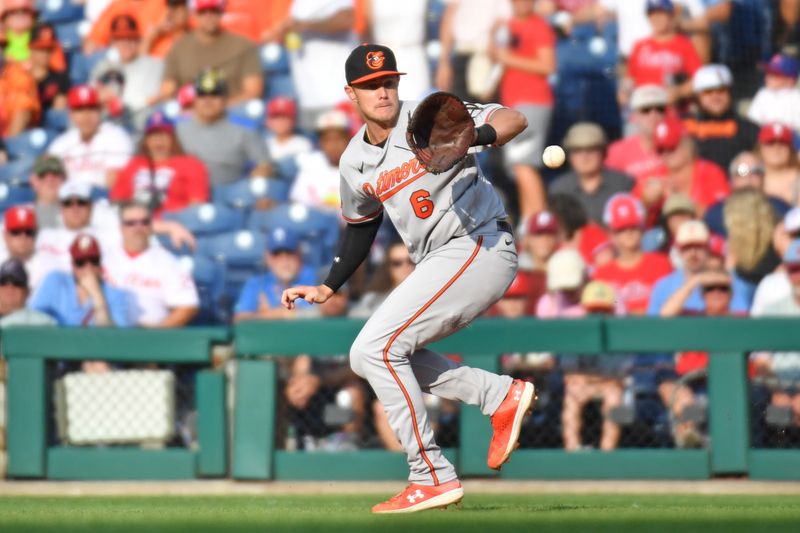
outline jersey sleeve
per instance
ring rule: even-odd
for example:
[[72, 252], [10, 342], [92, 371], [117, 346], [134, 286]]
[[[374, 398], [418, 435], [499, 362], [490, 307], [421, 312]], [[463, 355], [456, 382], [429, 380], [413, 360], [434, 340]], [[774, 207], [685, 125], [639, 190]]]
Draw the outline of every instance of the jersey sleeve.
[[194, 307], [199, 305], [199, 299], [196, 287], [193, 280], [189, 274], [183, 271], [177, 261], [174, 257], [169, 257], [164, 262], [164, 266], [162, 274], [165, 303], [169, 308], [186, 307]]
[[476, 128], [490, 121], [493, 114], [497, 111], [506, 107], [496, 103], [486, 104], [465, 103], [474, 121]]
[[379, 200], [364, 188], [357, 188], [342, 172], [340, 175], [340, 193], [342, 208], [342, 216], [347, 223], [354, 224], [363, 223], [374, 219], [380, 215], [383, 209], [382, 205]]

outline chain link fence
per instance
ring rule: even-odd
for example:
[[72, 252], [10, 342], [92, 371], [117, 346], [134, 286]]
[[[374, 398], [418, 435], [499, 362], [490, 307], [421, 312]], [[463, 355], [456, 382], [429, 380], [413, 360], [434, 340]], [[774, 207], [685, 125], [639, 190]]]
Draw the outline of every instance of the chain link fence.
[[800, 449], [800, 352], [786, 352], [772, 353], [758, 352], [749, 355], [751, 444], [752, 448]]

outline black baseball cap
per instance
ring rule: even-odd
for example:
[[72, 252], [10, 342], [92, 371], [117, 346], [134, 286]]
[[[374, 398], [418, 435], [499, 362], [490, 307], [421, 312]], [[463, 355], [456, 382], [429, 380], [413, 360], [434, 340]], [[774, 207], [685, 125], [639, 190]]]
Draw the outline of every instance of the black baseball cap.
[[11, 258], [0, 265], [0, 285], [6, 282], [10, 282], [19, 287], [28, 287], [28, 275], [23, 264], [19, 259]]
[[223, 96], [227, 94], [228, 90], [227, 84], [221, 72], [213, 69], [206, 69], [201, 71], [195, 80], [194, 87], [196, 95], [206, 95]]
[[405, 73], [397, 71], [397, 65], [395, 56], [391, 49], [381, 45], [364, 43], [353, 50], [346, 61], [345, 66], [345, 72], [348, 85], [354, 85], [385, 76], [404, 75]]

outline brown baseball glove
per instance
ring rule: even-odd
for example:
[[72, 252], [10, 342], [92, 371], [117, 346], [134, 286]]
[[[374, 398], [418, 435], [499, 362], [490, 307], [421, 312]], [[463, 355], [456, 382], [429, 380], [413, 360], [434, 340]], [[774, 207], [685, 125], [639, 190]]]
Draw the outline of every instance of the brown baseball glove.
[[467, 156], [467, 152], [475, 138], [475, 124], [466, 106], [460, 98], [448, 92], [437, 92], [428, 96], [417, 106], [409, 120], [406, 135], [407, 143], [425, 169], [432, 174], [439, 174], [452, 168]]

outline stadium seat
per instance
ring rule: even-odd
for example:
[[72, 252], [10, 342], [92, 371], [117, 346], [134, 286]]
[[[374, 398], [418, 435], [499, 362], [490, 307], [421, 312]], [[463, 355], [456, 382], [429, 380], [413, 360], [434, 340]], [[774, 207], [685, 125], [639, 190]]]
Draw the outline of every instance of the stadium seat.
[[266, 99], [269, 100], [278, 96], [286, 96], [297, 99], [297, 95], [291, 75], [287, 73], [288, 74], [276, 74], [266, 77]]
[[262, 233], [245, 230], [198, 237], [196, 255], [200, 255], [234, 268], [238, 267], [256, 269], [261, 265], [266, 242], [266, 238]]
[[244, 226], [244, 214], [239, 210], [223, 205], [206, 203], [191, 206], [179, 211], [164, 213], [162, 218], [179, 222], [196, 236], [210, 235], [234, 231]]
[[78, 50], [74, 50], [71, 56], [69, 71], [70, 80], [73, 85], [87, 83], [91, 73], [95, 66], [106, 57], [106, 50], [101, 50], [89, 55], [84, 55]]
[[68, 111], [50, 108], [45, 114], [43, 121], [43, 126], [48, 130], [53, 132], [60, 133], [68, 129], [70, 125]]
[[274, 43], [268, 43], [261, 47], [260, 53], [263, 71], [269, 75], [278, 73], [282, 74], [286, 74], [290, 72], [289, 59], [288, 54], [284, 46]]
[[51, 135], [45, 129], [39, 128], [35, 128], [26, 131], [14, 137], [8, 138], [4, 140], [8, 154], [13, 158], [17, 159], [24, 158], [36, 158], [44, 152], [51, 139]]
[[305, 262], [312, 267], [319, 267], [330, 262], [339, 236], [339, 221], [336, 215], [307, 207], [301, 204], [287, 204], [264, 211], [258, 211], [251, 213], [248, 222], [248, 227], [255, 233], [266, 233], [275, 227], [287, 227], [296, 232], [301, 241], [301, 249]]
[[0, 182], [9, 185], [19, 185], [28, 183], [31, 171], [35, 162], [34, 158], [27, 157], [14, 160], [0, 166]]
[[39, 21], [53, 24], [58, 24], [81, 21], [84, 17], [84, 6], [75, 2], [75, 0], [36, 0], [36, 7], [39, 13], [38, 18]]
[[200, 301], [200, 310], [192, 322], [193, 325], [205, 325], [230, 322], [229, 306], [223, 305], [225, 266], [221, 263], [202, 256], [190, 256], [186, 255], [179, 258], [181, 265], [193, 278], [197, 288]]
[[0, 212], [3, 212], [10, 207], [16, 205], [30, 203], [35, 200], [35, 195], [32, 189], [26, 186], [13, 186], [6, 183], [0, 183]]
[[228, 116], [232, 122], [252, 130], [258, 130], [262, 129], [264, 124], [266, 107], [263, 101], [254, 99], [228, 108]]
[[288, 199], [290, 187], [285, 181], [269, 178], [246, 178], [230, 184], [213, 186], [212, 197], [216, 204], [223, 204], [234, 208], [247, 210], [252, 208], [259, 199], [270, 199], [277, 203], [285, 203]]
[[78, 20], [78, 21], [62, 23], [54, 26], [58, 40], [65, 52], [68, 53], [81, 48], [83, 37], [87, 34], [90, 28], [88, 21]]
[[286, 157], [273, 162], [273, 167], [274, 167], [276, 176], [280, 179], [287, 182], [292, 183], [295, 179], [299, 170], [295, 157]]

